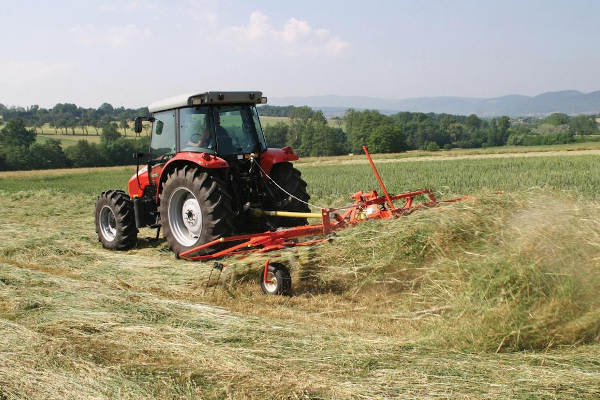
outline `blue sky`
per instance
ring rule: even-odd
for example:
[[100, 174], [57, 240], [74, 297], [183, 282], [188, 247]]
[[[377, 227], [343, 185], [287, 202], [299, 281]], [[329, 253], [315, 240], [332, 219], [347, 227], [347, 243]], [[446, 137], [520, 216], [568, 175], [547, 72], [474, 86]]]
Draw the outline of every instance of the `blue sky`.
[[303, 96], [337, 94], [396, 99], [437, 96], [492, 97], [513, 94], [535, 95], [550, 91], [573, 89], [588, 92], [600, 90], [600, 1], [573, 0], [569, 1], [491, 1], [320, 0], [289, 1], [193, 0], [118, 1], [108, 0], [14, 1], [0, 0], [0, 103], [6, 105], [51, 107], [58, 103], [73, 103], [86, 107], [97, 107], [105, 101], [115, 106], [139, 107], [171, 95], [206, 90], [261, 90], [269, 97]]

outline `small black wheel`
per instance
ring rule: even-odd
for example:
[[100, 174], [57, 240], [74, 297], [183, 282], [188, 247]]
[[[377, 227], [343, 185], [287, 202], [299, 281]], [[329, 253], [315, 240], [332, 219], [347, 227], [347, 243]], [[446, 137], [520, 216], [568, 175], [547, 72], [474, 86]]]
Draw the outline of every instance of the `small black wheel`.
[[264, 265], [261, 270], [260, 277], [260, 285], [263, 292], [269, 295], [289, 295], [291, 288], [291, 276], [287, 268], [283, 264], [277, 263], [270, 263], [268, 267], [267, 276], [267, 280], [264, 279]]
[[120, 190], [110, 190], [103, 193], [98, 197], [95, 208], [95, 222], [98, 239], [104, 248], [112, 250], [127, 250], [132, 248], [136, 245], [138, 232], [136, 227], [133, 206], [129, 196]]

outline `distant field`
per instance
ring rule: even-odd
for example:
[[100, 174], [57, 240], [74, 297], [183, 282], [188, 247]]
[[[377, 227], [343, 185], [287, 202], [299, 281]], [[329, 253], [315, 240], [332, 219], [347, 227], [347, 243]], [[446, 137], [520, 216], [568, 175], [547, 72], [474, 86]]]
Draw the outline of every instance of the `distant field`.
[[[272, 125], [281, 122], [288, 124], [290, 122], [290, 118], [286, 117], [261, 116], [260, 118], [262, 126]], [[343, 120], [339, 120], [329, 119], [328, 122], [329, 125], [335, 128], [340, 128], [345, 129], [345, 125]]]
[[[67, 129], [67, 134], [64, 134], [64, 131], [60, 129], [56, 130], [47, 124], [45, 124], [41, 129], [37, 127], [37, 141], [42, 143], [49, 139], [60, 140], [63, 148], [69, 147], [76, 144], [80, 140], [85, 140], [91, 143], [100, 143], [100, 138], [101, 130], [99, 129], [97, 135], [95, 130], [92, 126], [88, 128], [88, 135], [81, 128], [77, 127], [74, 129], [75, 135], [71, 129]], [[135, 133], [132, 129], [127, 129], [125, 132], [127, 138], [133, 138], [137, 137]], [[123, 135], [124, 131], [119, 128], [119, 132]], [[129, 126], [133, 127], [133, 121], [131, 121]], [[146, 135], [143, 131], [141, 134], [142, 137]]]
[[49, 139], [60, 140], [63, 148], [69, 147], [76, 144], [80, 140], [85, 140], [91, 143], [100, 143], [100, 136], [92, 135], [79, 134], [73, 135], [68, 135], [58, 134], [60, 135], [52, 134], [37, 134], [37, 142], [43, 143]]
[[282, 122], [288, 124], [290, 120], [288, 117], [281, 117], [265, 116], [261, 116], [260, 119], [262, 126], [274, 125], [275, 124], [279, 122]]
[[[38, 135], [59, 136], [73, 136], [73, 130], [70, 128], [67, 129], [67, 135], [64, 134], [64, 129], [58, 129], [53, 128], [48, 124], [44, 124], [41, 128], [37, 128]], [[97, 136], [94, 128], [90, 126], [88, 129], [88, 135], [82, 128], [78, 127], [74, 127], [75, 136], [84, 136], [88, 137]], [[121, 134], [125, 134], [125, 136], [132, 137], [137, 136], [133, 130], [133, 121], [129, 121], [130, 128], [126, 129], [124, 132], [122, 128], [118, 129]], [[98, 136], [101, 132], [101, 129], [98, 129]], [[145, 132], [142, 132], [142, 135], [145, 135]]]
[[[47, 124], [45, 124], [41, 129], [42, 134], [40, 132], [40, 128], [37, 128], [37, 141], [42, 143], [48, 139], [53, 139], [60, 140], [63, 147], [68, 147], [74, 145], [80, 140], [85, 140], [91, 143], [100, 143], [100, 134], [96, 135], [95, 129], [91, 127], [88, 130], [90, 134], [86, 134], [81, 128], [77, 127], [75, 129], [75, 133], [73, 136], [71, 128], [67, 129], [68, 134], [61, 133], [60, 129], [56, 130]], [[267, 117], [261, 117], [262, 126], [274, 125], [279, 122], [289, 123], [290, 119], [287, 117]], [[344, 128], [344, 125], [336, 120], [329, 120], [328, 122], [331, 126]], [[131, 129], [126, 129], [126, 137], [131, 138], [135, 138], [136, 136], [135, 132]], [[123, 129], [119, 129], [119, 133], [123, 134]], [[129, 126], [133, 127], [133, 121], [131, 121]], [[142, 136], [147, 135], [143, 131]], [[102, 133], [100, 129], [98, 133]]]

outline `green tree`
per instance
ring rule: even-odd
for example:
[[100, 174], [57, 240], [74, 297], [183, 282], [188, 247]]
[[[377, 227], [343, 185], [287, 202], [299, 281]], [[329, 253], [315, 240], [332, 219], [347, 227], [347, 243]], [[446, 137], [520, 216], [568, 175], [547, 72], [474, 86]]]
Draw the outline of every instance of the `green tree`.
[[276, 124], [270, 125], [265, 126], [264, 130], [265, 138], [269, 147], [280, 148], [285, 147], [288, 143], [289, 125], [283, 122], [277, 122]]
[[118, 130], [118, 125], [115, 123], [107, 123], [102, 126], [101, 138], [101, 142], [104, 143], [110, 143], [116, 141], [116, 140], [121, 138], [121, 134]]
[[120, 138], [109, 142], [101, 144], [100, 149], [104, 153], [104, 158], [108, 161], [109, 165], [128, 165], [132, 163], [132, 155], [135, 150], [134, 145], [134, 141], [128, 139]]
[[114, 107], [110, 104], [108, 103], [104, 103], [98, 108], [97, 112], [101, 118], [102, 117], [108, 115], [112, 115], [114, 111]]
[[20, 146], [5, 147], [3, 146], [0, 150], [3, 154], [4, 161], [6, 165], [6, 170], [27, 170], [31, 169], [30, 156], [29, 149], [22, 145]]
[[31, 167], [36, 169], [64, 168], [69, 166], [69, 161], [61, 146], [61, 141], [54, 139], [49, 139], [44, 143], [36, 143], [32, 144], [29, 150], [30, 152], [30, 159]]
[[361, 112], [351, 109], [346, 112], [344, 119], [346, 124], [346, 130], [351, 152], [360, 152], [363, 145], [367, 144], [368, 139], [372, 132], [378, 127], [393, 124], [394, 120], [388, 116], [382, 114], [375, 110], [366, 110]]
[[452, 142], [456, 143], [462, 136], [463, 132], [463, 124], [459, 123], [453, 123], [448, 126], [448, 127], [447, 131], [451, 138]]
[[78, 121], [75, 119], [71, 119], [67, 120], [67, 127], [71, 129], [72, 135], [75, 135], [75, 128], [78, 124]]
[[341, 155], [347, 153], [347, 143], [346, 136], [343, 130], [339, 128], [330, 127], [327, 123], [318, 123], [314, 125], [314, 134], [313, 139], [315, 143], [312, 147], [310, 155], [313, 156], [324, 156]]
[[128, 122], [126, 118], [122, 118], [120, 122], [120, 126], [122, 130], [123, 128], [123, 136], [126, 136], [126, 130], [130, 127]]
[[472, 114], [467, 117], [465, 121], [465, 125], [468, 131], [470, 132], [474, 132], [478, 130], [482, 127], [483, 123], [483, 121], [478, 117], [474, 114]]
[[288, 140], [288, 145], [292, 146], [299, 154], [305, 156], [313, 154], [315, 150], [320, 144], [315, 139], [315, 132], [325, 126], [327, 126], [327, 121], [322, 112], [323, 111], [314, 111], [307, 106], [294, 108], [291, 113], [290, 124], [287, 138]]
[[87, 140], [79, 140], [76, 145], [68, 147], [65, 152], [68, 159], [73, 167], [95, 167], [108, 165], [108, 160], [107, 160], [97, 144], [93, 143], [90, 144]]
[[402, 129], [402, 124], [395, 124], [393, 125], [382, 125], [375, 128], [368, 137], [367, 144], [371, 152], [376, 153], [393, 153], [406, 151], [408, 147], [406, 142], [406, 138]]
[[571, 133], [574, 135], [593, 135], [599, 133], [598, 126], [596, 122], [595, 117], [586, 115], [578, 115], [580, 116], [573, 117], [570, 122]]
[[35, 131], [26, 128], [25, 121], [21, 118], [17, 118], [8, 122], [0, 131], [0, 144], [4, 147], [23, 147], [27, 150], [30, 145], [36, 141], [36, 135]]
[[560, 113], [554, 113], [552, 114], [546, 118], [545, 123], [550, 124], [556, 126], [569, 124], [569, 118], [566, 114]]
[[439, 151], [440, 149], [439, 145], [435, 142], [425, 142], [425, 150], [431, 152]]
[[501, 145], [505, 145], [509, 134], [509, 130], [511, 125], [510, 122], [510, 118], [507, 116], [502, 116], [502, 117], [498, 119], [497, 125], [498, 129], [498, 133], [500, 138]]

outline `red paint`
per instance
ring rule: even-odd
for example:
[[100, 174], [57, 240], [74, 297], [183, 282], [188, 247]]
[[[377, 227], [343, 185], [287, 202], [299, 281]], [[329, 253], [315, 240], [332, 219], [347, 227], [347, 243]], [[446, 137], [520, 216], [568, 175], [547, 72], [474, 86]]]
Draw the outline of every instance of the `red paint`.
[[269, 175], [274, 164], [278, 163], [298, 160], [299, 157], [298, 154], [293, 151], [291, 147], [285, 147], [282, 149], [269, 148], [264, 152], [260, 154], [260, 165], [263, 170]]
[[217, 169], [226, 168], [230, 165], [223, 159], [208, 153], [180, 152], [166, 162], [158, 164], [152, 166], [150, 178], [146, 167], [140, 170], [139, 175], [139, 179], [136, 174], [128, 181], [128, 188], [130, 197], [141, 197], [144, 190], [151, 182], [158, 187], [160, 182], [166, 181], [166, 176], [163, 175], [163, 171], [171, 171], [173, 163], [179, 163], [183, 162], [189, 164], [195, 164], [203, 168], [210, 169]]

